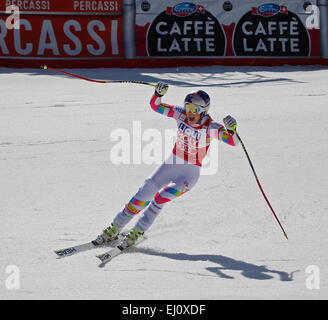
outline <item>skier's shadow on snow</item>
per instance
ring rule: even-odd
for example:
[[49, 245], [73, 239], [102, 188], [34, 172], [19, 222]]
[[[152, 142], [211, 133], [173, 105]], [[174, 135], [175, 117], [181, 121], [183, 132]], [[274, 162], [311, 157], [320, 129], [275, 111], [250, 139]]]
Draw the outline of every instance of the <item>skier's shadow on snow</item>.
[[134, 251], [150, 255], [165, 257], [171, 259], [178, 260], [201, 261], [207, 261], [216, 263], [220, 265], [219, 267], [207, 267], [206, 270], [214, 273], [218, 276], [222, 278], [229, 279], [235, 279], [230, 275], [226, 274], [222, 271], [229, 270], [235, 270], [240, 271], [243, 276], [247, 278], [261, 280], [266, 280], [274, 278], [271, 274], [275, 274], [279, 276], [280, 281], [293, 281], [293, 272], [289, 273], [281, 271], [270, 269], [263, 265], [257, 265], [237, 260], [221, 255], [212, 255], [208, 254], [198, 255], [193, 255], [182, 253], [169, 253], [153, 250], [155, 249], [138, 248], [134, 248]]

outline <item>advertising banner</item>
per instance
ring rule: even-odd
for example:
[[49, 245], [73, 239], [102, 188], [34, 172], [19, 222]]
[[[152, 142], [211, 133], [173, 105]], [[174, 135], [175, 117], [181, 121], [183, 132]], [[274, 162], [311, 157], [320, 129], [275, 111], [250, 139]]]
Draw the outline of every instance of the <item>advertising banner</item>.
[[136, 22], [137, 56], [166, 56], [179, 57], [183, 56], [212, 57], [304, 57], [319, 55], [319, 34], [318, 29], [313, 29], [311, 24], [311, 31], [307, 27], [308, 15], [303, 1], [238, 0], [230, 1], [219, 0], [215, 1], [190, 1], [172, 0], [162, 1], [136, 0]]
[[21, 67], [35, 67], [56, 61], [56, 65], [66, 67], [132, 67], [187, 64], [188, 60], [192, 65], [224, 63], [237, 64], [239, 60], [244, 64], [271, 59], [272, 63], [279, 63], [283, 59], [305, 61], [328, 57], [328, 0], [185, 0], [57, 0], [0, 0], [0, 66]]
[[12, 5], [19, 8], [20, 12], [48, 13], [67, 13], [71, 14], [82, 13], [115, 13], [120, 14], [122, 10], [121, 1], [119, 0], [85, 0], [87, 1], [81, 0], [38, 0], [1, 0], [1, 10], [5, 10], [5, 8]]
[[[49, 1], [17, 0], [2, 0], [0, 14], [0, 59], [55, 59], [59, 60], [76, 59], [98, 59], [124, 57], [122, 34], [122, 12], [121, 1], [67, 1], [63, 0]], [[16, 23], [8, 23], [9, 18], [6, 9], [10, 6], [20, 13]]]

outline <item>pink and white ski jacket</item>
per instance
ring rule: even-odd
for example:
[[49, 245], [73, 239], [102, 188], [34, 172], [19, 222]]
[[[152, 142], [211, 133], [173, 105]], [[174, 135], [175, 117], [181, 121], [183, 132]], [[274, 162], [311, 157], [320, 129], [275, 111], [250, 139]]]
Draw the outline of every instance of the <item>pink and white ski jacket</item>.
[[214, 137], [232, 146], [238, 145], [238, 140], [233, 133], [231, 134], [227, 131], [223, 125], [213, 121], [213, 119], [208, 115], [203, 118], [200, 124], [194, 125], [188, 124], [185, 109], [178, 106], [169, 105], [161, 102], [161, 97], [159, 97], [154, 94], [151, 99], [150, 104], [151, 108], [158, 113], [171, 118], [174, 118], [177, 122], [178, 129], [177, 134], [177, 140], [173, 149], [173, 154], [189, 163], [191, 163], [201, 167], [202, 161], [206, 155], [212, 138]]

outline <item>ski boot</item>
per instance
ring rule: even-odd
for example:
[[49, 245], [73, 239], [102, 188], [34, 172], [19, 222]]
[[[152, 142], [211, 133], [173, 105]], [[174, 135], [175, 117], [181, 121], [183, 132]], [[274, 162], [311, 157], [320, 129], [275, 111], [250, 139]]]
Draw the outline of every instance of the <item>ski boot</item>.
[[100, 234], [95, 241], [100, 245], [111, 242], [112, 241], [116, 239], [121, 230], [121, 228], [116, 227], [114, 223], [111, 223], [111, 226], [107, 227], [104, 231], [103, 229], [101, 236]]
[[132, 228], [129, 233], [125, 236], [124, 240], [128, 247], [129, 246], [134, 245], [140, 236], [144, 234], [145, 233], [136, 227]]

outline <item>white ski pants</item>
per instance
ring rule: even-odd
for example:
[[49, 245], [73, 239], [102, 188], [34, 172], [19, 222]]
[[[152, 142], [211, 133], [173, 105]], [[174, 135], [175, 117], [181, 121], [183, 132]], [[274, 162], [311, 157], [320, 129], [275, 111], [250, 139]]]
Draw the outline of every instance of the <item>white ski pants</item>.
[[135, 216], [143, 210], [143, 214], [135, 225], [138, 229], [145, 231], [150, 227], [160, 212], [164, 205], [166, 203], [182, 195], [190, 190], [198, 181], [201, 167], [196, 165], [185, 162], [181, 163], [181, 159], [177, 158], [174, 154], [171, 154], [142, 185], [134, 196], [116, 216], [113, 222], [117, 227], [122, 228]]

